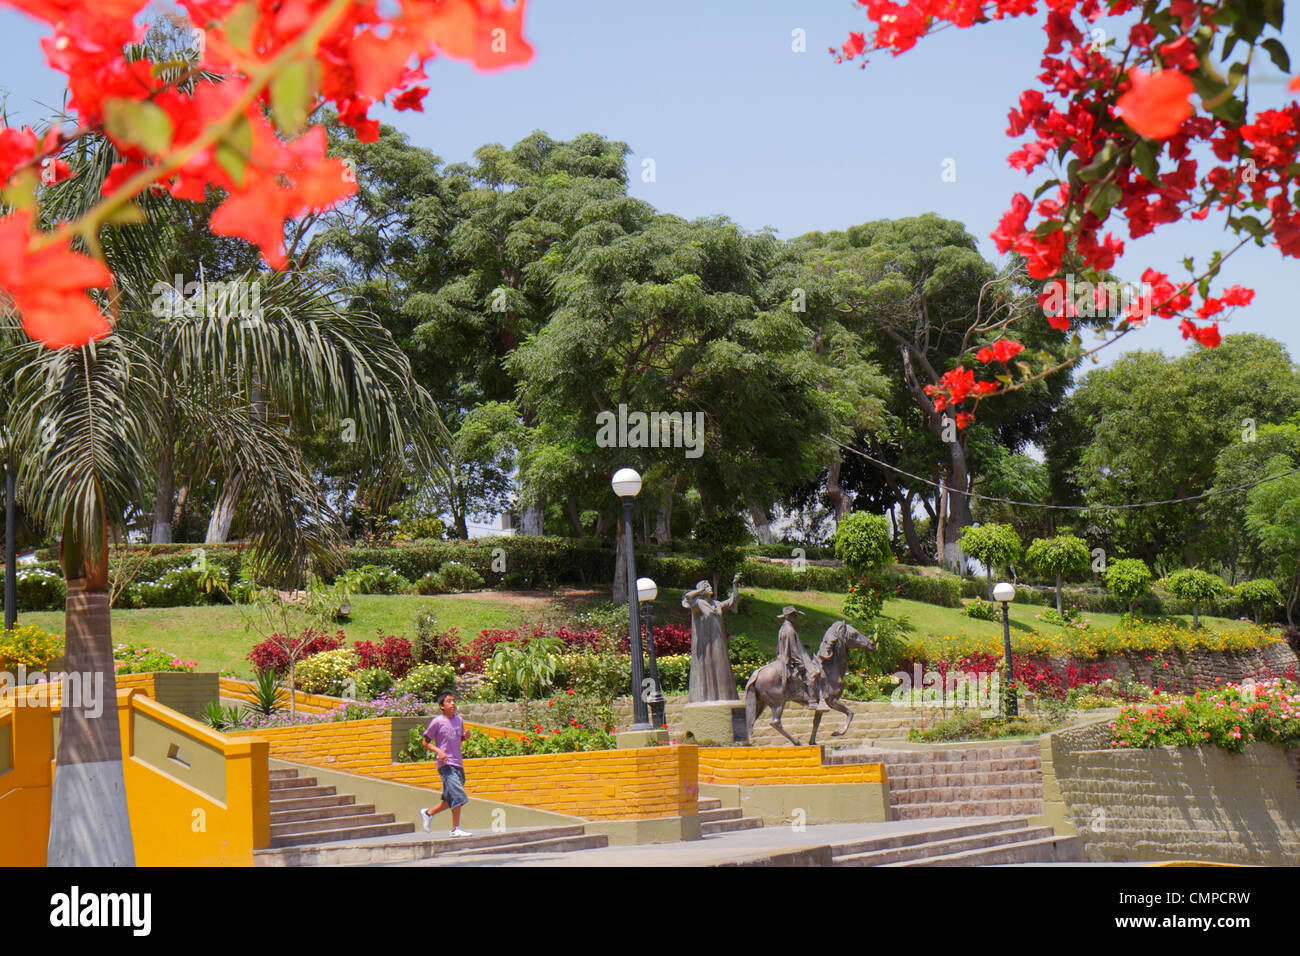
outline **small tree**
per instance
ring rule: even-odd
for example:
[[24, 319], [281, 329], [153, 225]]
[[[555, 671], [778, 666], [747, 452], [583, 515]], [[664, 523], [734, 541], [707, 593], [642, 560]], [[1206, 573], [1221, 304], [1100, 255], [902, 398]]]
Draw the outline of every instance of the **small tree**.
[[1264, 578], [1249, 580], [1238, 584], [1234, 590], [1236, 597], [1246, 606], [1252, 610], [1254, 623], [1258, 625], [1262, 614], [1262, 610], [1265, 606], [1272, 607], [1282, 603], [1283, 597], [1277, 584], [1273, 579]]
[[833, 542], [836, 556], [856, 579], [880, 570], [893, 561], [889, 523], [883, 516], [870, 514], [866, 512], [855, 512], [840, 521]]
[[324, 629], [336, 616], [344, 589], [342, 585], [328, 586], [313, 577], [304, 592], [281, 592], [263, 588], [255, 589], [250, 596], [250, 604], [257, 612], [256, 616], [245, 616], [245, 628], [257, 630], [267, 639], [284, 651], [288, 659], [287, 687], [290, 719], [296, 715], [295, 672], [297, 663], [309, 641], [308, 633], [315, 629]]
[[720, 580], [730, 577], [739, 572], [744, 562], [744, 557], [739, 548], [751, 540], [750, 531], [741, 515], [718, 515], [711, 519], [707, 518], [700, 521], [695, 528], [694, 537], [702, 552], [702, 556], [711, 572], [714, 593], [720, 597], [719, 588]]
[[1141, 559], [1118, 559], [1108, 563], [1104, 575], [1105, 584], [1114, 596], [1128, 603], [1130, 617], [1134, 616], [1136, 602], [1148, 594], [1152, 590], [1153, 576], [1147, 565]]
[[1193, 629], [1199, 629], [1199, 608], [1202, 604], [1227, 593], [1229, 588], [1225, 581], [1219, 576], [1194, 568], [1186, 568], [1175, 572], [1159, 582], [1161, 586], [1175, 596], [1192, 603]]
[[1083, 572], [1088, 568], [1091, 556], [1086, 544], [1082, 539], [1070, 534], [1062, 534], [1050, 539], [1038, 538], [1032, 541], [1025, 554], [1026, 560], [1038, 573], [1055, 575], [1056, 607], [1058, 614], [1063, 614], [1063, 579]]
[[959, 541], [960, 550], [981, 562], [985, 566], [989, 589], [989, 599], [993, 600], [993, 571], [996, 566], [1004, 566], [1018, 559], [1022, 549], [1021, 542], [1013, 527], [1007, 524], [988, 523], [965, 528]]

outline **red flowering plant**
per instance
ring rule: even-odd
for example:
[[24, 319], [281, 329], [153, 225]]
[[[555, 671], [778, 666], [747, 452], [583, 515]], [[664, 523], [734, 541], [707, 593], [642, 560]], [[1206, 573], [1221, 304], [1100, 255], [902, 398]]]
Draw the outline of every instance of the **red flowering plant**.
[[1124, 709], [1111, 727], [1111, 746], [1119, 748], [1148, 748], [1162, 746], [1191, 746], [1214, 745], [1240, 754], [1251, 741], [1279, 744], [1285, 747], [1300, 745], [1300, 687], [1295, 682], [1273, 678], [1254, 683], [1232, 684], [1152, 706], [1131, 706]]
[[[226, 196], [208, 220], [213, 233], [243, 238], [258, 246], [269, 267], [285, 266], [284, 223], [308, 212], [326, 209], [355, 192], [355, 179], [340, 160], [327, 158], [325, 130], [307, 122], [317, 109], [329, 103], [364, 142], [378, 139], [378, 122], [367, 115], [376, 102], [419, 111], [429, 90], [423, 64], [439, 52], [489, 70], [529, 61], [533, 50], [520, 34], [526, 0], [508, 7], [500, 0], [381, 1], [368, 0], [181, 0], [198, 42], [196, 55], [180, 63], [155, 61], [141, 44], [147, 29], [136, 21], [147, 0], [6, 0], [12, 6], [50, 24], [53, 33], [41, 41], [49, 66], [66, 75], [75, 130], [55, 125], [39, 137], [32, 129], [0, 128], [0, 178], [11, 213], [0, 219], [0, 288], [19, 314], [26, 334], [52, 348], [83, 345], [111, 332], [113, 297], [91, 295], [114, 284], [98, 242], [104, 225], [140, 220], [133, 201], [146, 191], [162, 191], [177, 199], [203, 202], [211, 188]], [[118, 152], [97, 203], [70, 220], [42, 227], [42, 189], [70, 175], [64, 158], [78, 139], [105, 136]]]
[[[1283, 256], [1300, 257], [1300, 211], [1295, 204], [1300, 107], [1294, 100], [1300, 77], [1291, 79], [1281, 103], [1268, 103], [1259, 85], [1292, 70], [1280, 33], [1283, 21], [1283, 0], [1226, 0], [1222, 2], [1107, 0], [1047, 0], [1044, 26], [1046, 43], [1037, 86], [1024, 91], [1009, 115], [1008, 136], [1029, 138], [1007, 161], [1028, 175], [1043, 167], [1033, 198], [1017, 193], [992, 236], [1000, 253], [1015, 252], [1029, 280], [1038, 285], [1038, 302], [1051, 328], [1073, 333], [1073, 349], [1064, 359], [1028, 352], [1009, 333], [1025, 315], [1012, 312], [983, 329], [990, 341], [972, 344], [937, 382], [924, 387], [936, 413], [951, 408], [958, 429], [969, 425], [982, 398], [1022, 388], [1107, 346], [1155, 316], [1178, 320], [1182, 335], [1210, 348], [1220, 343], [1219, 323], [1231, 309], [1251, 304], [1253, 291], [1234, 284], [1216, 293], [1211, 288], [1227, 259], [1248, 242], [1275, 244]], [[929, 33], [949, 25], [964, 28], [1039, 12], [1039, 0], [856, 0], [874, 27], [871, 37], [857, 31], [833, 54], [837, 62], [862, 58], [868, 50], [888, 50], [899, 56]], [[1238, 240], [1198, 271], [1190, 259], [1185, 281], [1148, 267], [1132, 296], [1110, 278], [1125, 244], [1110, 228], [1114, 218], [1123, 217], [1133, 240], [1181, 219], [1203, 220], [1217, 212]], [[1084, 319], [1109, 328], [1103, 344], [1084, 351], [1076, 331]]]
[[258, 671], [271, 670], [278, 676], [283, 676], [288, 672], [291, 656], [298, 662], [315, 654], [342, 648], [345, 637], [344, 632], [340, 630], [333, 634], [307, 628], [299, 637], [286, 640], [281, 634], [276, 634], [254, 646], [247, 657]]
[[385, 636], [379, 629], [379, 644], [369, 640], [353, 642], [360, 669], [381, 668], [396, 678], [401, 678], [409, 671], [414, 662], [412, 643], [404, 638], [392, 635]]

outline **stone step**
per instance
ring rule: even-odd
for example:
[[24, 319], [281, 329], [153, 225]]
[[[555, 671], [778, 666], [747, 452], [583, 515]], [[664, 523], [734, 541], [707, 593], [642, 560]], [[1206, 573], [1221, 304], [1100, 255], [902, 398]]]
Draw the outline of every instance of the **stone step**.
[[381, 814], [363, 813], [348, 816], [294, 821], [279, 823], [272, 823], [270, 829], [273, 842], [276, 838], [318, 833], [322, 831], [334, 831], [351, 829], [374, 825], [395, 823], [395, 815], [391, 813]]
[[699, 798], [697, 802], [699, 812], [717, 809], [722, 806], [721, 800], [717, 798]]
[[737, 817], [737, 818], [701, 823], [701, 835], [711, 835], [720, 833], [754, 829], [762, 827], [763, 823], [761, 818], [753, 817]]
[[330, 830], [323, 830], [277, 837], [272, 837], [272, 848], [288, 847], [310, 844], [362, 839], [410, 833], [414, 832], [415, 824], [391, 822], [382, 824], [362, 825]]
[[1077, 837], [1048, 836], [1038, 839], [1029, 839], [1001, 846], [995, 846], [884, 865], [901, 867], [920, 866], [982, 866], [1007, 864], [1070, 862], [1078, 862], [1080, 858]]
[[289, 788], [274, 789], [270, 791], [270, 801], [273, 809], [278, 802], [320, 796], [332, 796], [336, 794], [336, 788], [332, 786], [316, 786], [300, 786]]
[[[319, 843], [303, 844], [254, 851], [254, 865], [261, 866], [398, 864], [428, 859], [437, 855], [462, 852], [466, 849], [528, 843], [586, 835], [584, 826], [580, 824], [483, 833], [460, 838], [430, 836], [412, 840], [375, 839], [329, 844]], [[414, 832], [415, 824], [405, 824], [408, 833]]]
[[272, 781], [296, 778], [299, 771], [296, 769], [269, 769], [269, 779]]
[[1041, 765], [1039, 759], [1016, 759], [961, 762], [948, 761], [894, 763], [885, 760], [879, 761], [884, 764], [891, 778], [903, 778], [925, 774], [1012, 773], [1037, 773], [1041, 771]]
[[341, 803], [336, 805], [283, 811], [275, 810], [270, 813], [270, 822], [272, 826], [280, 824], [304, 820], [320, 820], [331, 818], [371, 814], [375, 812], [375, 805], [357, 805], [349, 803]]
[[997, 847], [1050, 837], [1054, 831], [1049, 827], [1018, 827], [908, 845], [873, 851], [833, 857], [833, 866], [881, 866], [913, 861], [924, 861], [937, 857]]
[[269, 781], [269, 788], [273, 793], [281, 790], [298, 788], [303, 787], [313, 787], [317, 785], [317, 779], [313, 777], [298, 777], [295, 770], [294, 776], [290, 777], [272, 777]]
[[886, 769], [886, 777], [891, 789], [923, 789], [983, 786], [1030, 785], [1041, 786], [1041, 773], [1037, 771], [1015, 771], [972, 773], [946, 773], [942, 774], [918, 773], [900, 775], [890, 774]]
[[1026, 825], [1023, 819], [1001, 818], [968, 822], [954, 822], [949, 825], [928, 829], [877, 836], [832, 846], [832, 857], [862, 854], [917, 845], [932, 841], [963, 838], [982, 834], [1022, 829]]
[[947, 763], [969, 764], [973, 762], [992, 761], [1039, 760], [1041, 752], [1037, 744], [1027, 746], [1021, 745], [1009, 745], [1002, 747], [984, 747], [961, 749], [914, 750], [901, 748], [853, 748], [839, 749], [827, 755], [828, 762], [844, 763], [879, 762], [897, 765]]
[[1008, 785], [992, 785], [899, 789], [890, 791], [891, 804], [895, 805], [928, 803], [933, 804], [952, 804], [979, 803], [989, 801], [1042, 799], [1042, 784], [1012, 784]]
[[269, 804], [272, 814], [279, 812], [342, 806], [355, 804], [356, 796], [348, 794], [332, 794], [319, 796], [297, 798], [285, 800], [274, 800]]
[[964, 803], [938, 803], [902, 804], [890, 807], [895, 820], [980, 817], [1035, 816], [1043, 812], [1043, 801], [1039, 800], [994, 800]]
[[716, 822], [742, 818], [742, 811], [738, 808], [728, 808], [719, 807], [707, 810], [702, 810], [698, 813], [701, 824], [708, 822]]
[[453, 858], [509, 853], [569, 852], [576, 850], [604, 848], [609, 845], [608, 835], [585, 835], [553, 838], [526, 842], [468, 849], [451, 853], [438, 855]]

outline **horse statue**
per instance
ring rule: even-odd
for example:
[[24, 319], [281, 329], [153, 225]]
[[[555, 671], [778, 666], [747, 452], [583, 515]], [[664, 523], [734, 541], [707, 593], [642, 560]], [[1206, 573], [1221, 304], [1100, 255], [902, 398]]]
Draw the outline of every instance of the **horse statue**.
[[[807, 705], [810, 700], [809, 689], [799, 675], [789, 672], [784, 661], [777, 659], [755, 670], [744, 687], [748, 735], [752, 739], [754, 723], [766, 707], [772, 710], [771, 726], [797, 746], [802, 745], [782, 727], [781, 718], [786, 702], [793, 700]], [[850, 650], [858, 648], [875, 649], [875, 642], [841, 619], [826, 630], [815, 660], [820, 665], [825, 682], [822, 699], [829, 708], [844, 714], [847, 721], [841, 730], [832, 732], [832, 736], [843, 736], [848, 730], [854, 715], [852, 710], [838, 701], [842, 693], [847, 656]], [[822, 711], [815, 711], [809, 744], [814, 744], [822, 716]]]

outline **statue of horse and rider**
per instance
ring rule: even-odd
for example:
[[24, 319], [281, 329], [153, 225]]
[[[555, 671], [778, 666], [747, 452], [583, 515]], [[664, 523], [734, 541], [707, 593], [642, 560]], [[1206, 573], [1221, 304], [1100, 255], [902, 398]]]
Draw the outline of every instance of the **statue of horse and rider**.
[[755, 722], [767, 707], [772, 711], [771, 726], [797, 746], [801, 744], [783, 728], [781, 719], [786, 703], [793, 700], [807, 705], [814, 712], [809, 744], [814, 744], [822, 716], [831, 709], [846, 715], [845, 726], [831, 736], [843, 736], [849, 729], [854, 715], [852, 710], [840, 702], [849, 651], [858, 648], [875, 650], [875, 643], [843, 620], [835, 622], [826, 631], [816, 655], [809, 655], [794, 627], [794, 617], [802, 612], [788, 605], [777, 618], [783, 621], [778, 636], [777, 659], [755, 670], [746, 684], [745, 695], [747, 728], [751, 741]]

